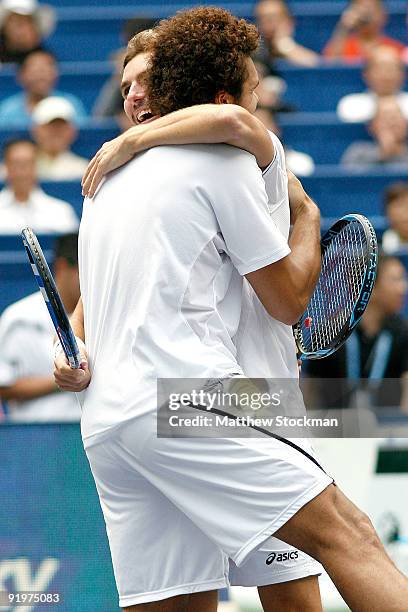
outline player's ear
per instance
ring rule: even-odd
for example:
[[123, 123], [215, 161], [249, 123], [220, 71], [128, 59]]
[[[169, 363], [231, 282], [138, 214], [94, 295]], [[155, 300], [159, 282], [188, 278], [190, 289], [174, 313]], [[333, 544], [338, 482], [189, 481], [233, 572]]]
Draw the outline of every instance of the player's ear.
[[234, 104], [235, 102], [234, 98], [232, 95], [225, 91], [221, 91], [216, 94], [215, 99], [215, 104]]

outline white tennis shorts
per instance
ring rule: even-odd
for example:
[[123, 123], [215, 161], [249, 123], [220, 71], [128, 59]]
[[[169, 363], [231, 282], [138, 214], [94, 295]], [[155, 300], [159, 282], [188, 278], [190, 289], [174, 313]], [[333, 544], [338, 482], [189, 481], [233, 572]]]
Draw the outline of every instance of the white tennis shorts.
[[272, 584], [321, 573], [321, 567], [308, 556], [271, 536], [302, 507], [334, 482], [319, 466], [297, 449], [272, 438], [156, 438], [156, 414], [150, 413], [129, 422], [114, 431], [108, 439], [86, 449], [105, 520], [121, 607], [165, 599], [177, 595], [217, 589], [233, 584], [248, 586]]

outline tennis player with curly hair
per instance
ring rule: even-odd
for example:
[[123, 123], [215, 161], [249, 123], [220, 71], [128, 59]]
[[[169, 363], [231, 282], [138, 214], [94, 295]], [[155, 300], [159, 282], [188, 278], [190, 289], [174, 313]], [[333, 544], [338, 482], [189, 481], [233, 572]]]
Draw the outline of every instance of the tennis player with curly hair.
[[[230, 308], [239, 313], [243, 304], [243, 276], [250, 282], [259, 304], [279, 326], [291, 324], [303, 311], [319, 271], [319, 212], [308, 198], [292, 212], [294, 229], [288, 244], [280, 228], [271, 220], [265, 185], [254, 157], [236, 147], [200, 145], [151, 148], [106, 178], [92, 201], [85, 200], [80, 239], [81, 285], [85, 317], [85, 335], [93, 377], [83, 399], [82, 434], [104, 512], [122, 608], [133, 610], [216, 610], [214, 590], [227, 583], [228, 557], [239, 570], [272, 535], [321, 561], [353, 610], [404, 610], [408, 591], [407, 582], [387, 557], [367, 517], [350, 504], [308, 452], [273, 439], [156, 438], [156, 379], [160, 377], [225, 378], [246, 372], [239, 360], [233, 340], [241, 322], [231, 317], [227, 324], [223, 307], [226, 285], [231, 292]], [[146, 79], [152, 112], [162, 113], [157, 92], [161, 86], [155, 76], [182, 78], [188, 89], [198, 74], [215, 97], [206, 99], [201, 93], [189, 101], [184, 90], [167, 96], [164, 104], [170, 113], [185, 104], [238, 102], [251, 112], [256, 104], [256, 71], [250, 58], [254, 37], [254, 27], [220, 9], [193, 9], [161, 23], [155, 32], [155, 46]], [[136, 55], [125, 68], [123, 81], [126, 111], [135, 122], [147, 116], [139, 111], [135, 70], [139, 68]], [[288, 368], [285, 358], [290, 345], [276, 351], [274, 367]], [[282, 154], [277, 141], [271, 140], [271, 167]], [[172, 44], [180, 54], [188, 54], [188, 68], [182, 72]], [[223, 64], [228, 85], [217, 90]], [[201, 49], [207, 49], [212, 36], [214, 49], [204, 57]], [[284, 337], [276, 330], [275, 341]]]

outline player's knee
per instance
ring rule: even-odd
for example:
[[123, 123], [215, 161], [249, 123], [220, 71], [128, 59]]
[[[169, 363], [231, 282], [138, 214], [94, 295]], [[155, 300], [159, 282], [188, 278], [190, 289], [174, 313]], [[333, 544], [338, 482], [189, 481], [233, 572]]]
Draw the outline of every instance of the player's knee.
[[358, 543], [360, 550], [364, 555], [370, 549], [377, 550], [381, 548], [382, 550], [382, 545], [378, 535], [374, 528], [370, 519], [364, 512], [360, 511], [360, 514], [353, 525], [354, 529], [353, 539]]
[[340, 522], [343, 526], [343, 530], [347, 531], [348, 537], [364, 548], [368, 547], [377, 547], [382, 546], [377, 534], [368, 515], [357, 507], [338, 489], [335, 494], [335, 499], [334, 501]]
[[325, 499], [322, 509], [323, 519], [318, 530], [319, 534], [315, 542], [315, 558], [322, 560], [327, 553], [332, 550], [340, 551], [344, 549], [350, 554], [358, 556], [365, 555], [382, 547], [380, 540], [368, 516], [343, 495], [336, 487], [332, 487]]

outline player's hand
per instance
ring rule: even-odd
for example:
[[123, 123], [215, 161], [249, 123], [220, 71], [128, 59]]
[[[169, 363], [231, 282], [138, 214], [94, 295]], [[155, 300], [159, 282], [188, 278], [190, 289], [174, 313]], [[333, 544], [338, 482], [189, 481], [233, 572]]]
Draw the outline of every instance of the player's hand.
[[126, 132], [116, 138], [103, 144], [103, 145], [89, 163], [82, 180], [82, 196], [93, 197], [99, 184], [105, 175], [123, 165], [131, 159], [135, 153], [130, 146]]
[[88, 359], [85, 344], [77, 338], [78, 346], [80, 353], [81, 360], [79, 369], [71, 368], [63, 350], [56, 350], [54, 362], [54, 379], [56, 384], [61, 390], [75, 392], [79, 392], [85, 389], [89, 384], [91, 379], [91, 375], [88, 364]]

